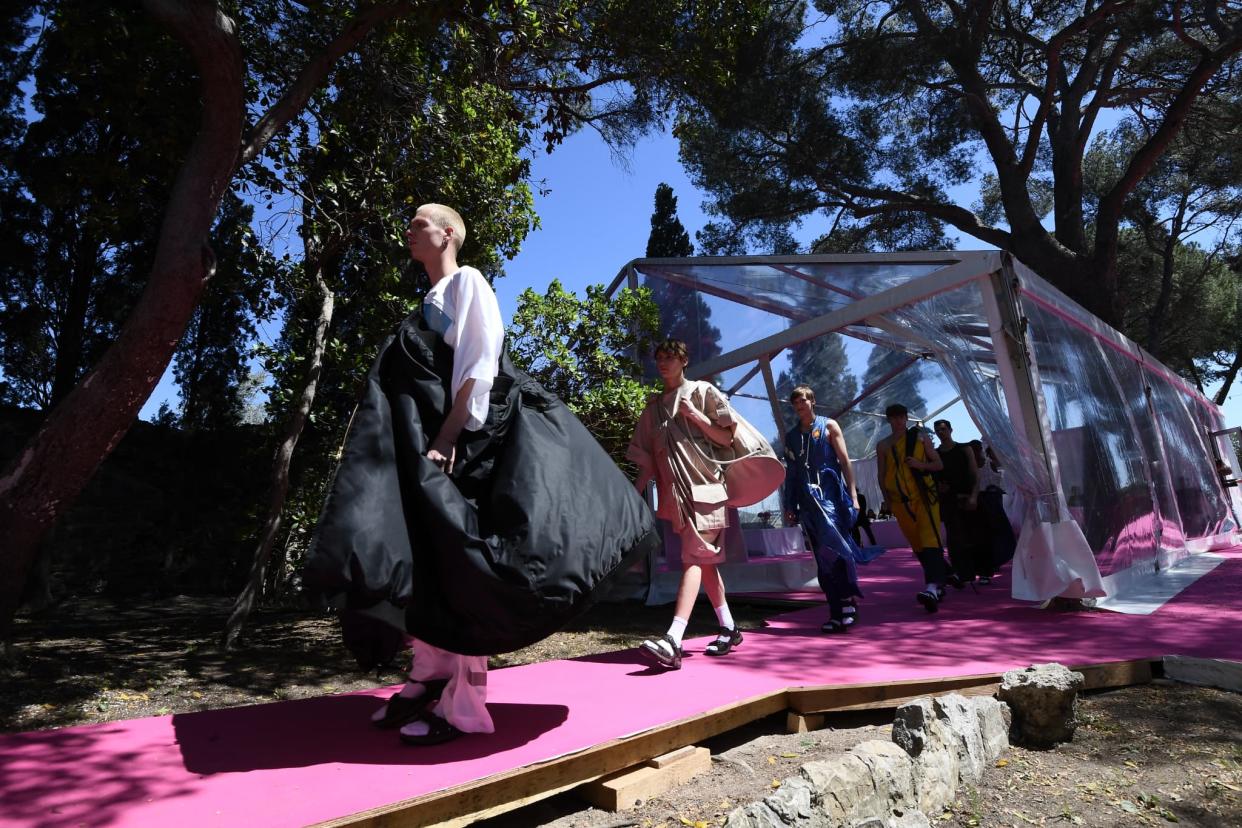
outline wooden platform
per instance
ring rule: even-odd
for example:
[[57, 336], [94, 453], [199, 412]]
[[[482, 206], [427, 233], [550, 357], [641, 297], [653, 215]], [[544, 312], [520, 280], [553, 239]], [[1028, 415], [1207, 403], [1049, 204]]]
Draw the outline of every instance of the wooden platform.
[[1010, 600], [1003, 586], [952, 593], [936, 615], [926, 615], [913, 600], [919, 567], [908, 557], [885, 554], [866, 571], [860, 626], [847, 635], [825, 636], [818, 632], [826, 611], [822, 606], [778, 616], [764, 629], [745, 632], [745, 642], [725, 659], [700, 655], [708, 639], [689, 642], [681, 671], [654, 670], [633, 650], [493, 671], [489, 678], [489, 703], [498, 731], [429, 748], [410, 748], [365, 723], [388, 690], [0, 736], [0, 827], [65, 828], [87, 825], [195, 828], [206, 826], [402, 825], [457, 824], [565, 790], [784, 710], [805, 718], [838, 710], [894, 706], [905, 698], [952, 689], [986, 693], [1002, 671], [1051, 660], [1086, 668], [1093, 686], [1104, 687], [1144, 680], [1151, 662], [1171, 654], [1242, 662], [1242, 553], [1232, 551], [1226, 562], [1150, 616], [1042, 610]]

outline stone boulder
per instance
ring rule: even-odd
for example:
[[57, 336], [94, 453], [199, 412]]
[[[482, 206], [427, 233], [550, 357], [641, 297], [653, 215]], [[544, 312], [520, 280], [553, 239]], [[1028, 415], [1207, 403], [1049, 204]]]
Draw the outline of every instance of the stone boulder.
[[1011, 735], [1014, 741], [1035, 748], [1049, 748], [1072, 739], [1077, 723], [1075, 714], [1077, 693], [1085, 684], [1084, 676], [1056, 663], [1029, 666], [1024, 669], [1004, 672], [998, 698], [1008, 704], [1012, 711]]

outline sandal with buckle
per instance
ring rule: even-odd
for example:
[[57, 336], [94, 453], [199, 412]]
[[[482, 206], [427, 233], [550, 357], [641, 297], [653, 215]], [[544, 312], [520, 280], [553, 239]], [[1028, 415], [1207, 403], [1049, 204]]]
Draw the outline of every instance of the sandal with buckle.
[[417, 721], [425, 722], [429, 728], [427, 734], [408, 734], [403, 731], [399, 732], [399, 737], [402, 743], [414, 746], [424, 746], [440, 744], [447, 742], [462, 736], [463, 732], [440, 717], [430, 712], [425, 712]]
[[704, 653], [710, 656], [724, 656], [741, 643], [743, 639], [741, 632], [736, 628], [721, 627], [717, 638], [708, 644], [705, 648]]
[[411, 698], [401, 696], [399, 692], [391, 696], [387, 703], [384, 716], [380, 719], [372, 722], [377, 727], [384, 729], [394, 729], [420, 718], [426, 710], [436, 703], [442, 695], [447, 684], [447, 678], [418, 682], [424, 686], [424, 692], [417, 697]]
[[925, 590], [919, 592], [916, 596], [916, 600], [925, 608], [928, 613], [934, 613], [938, 611], [939, 604], [942, 599], [942, 594], [938, 591]]
[[[640, 645], [640, 650], [655, 659], [661, 666], [671, 669], [680, 669], [683, 655], [682, 649], [668, 633], [657, 639], [646, 639]], [[667, 645], [668, 651], [662, 645]]]
[[830, 619], [821, 626], [821, 632], [828, 634], [840, 634], [849, 632], [849, 626], [845, 620]]

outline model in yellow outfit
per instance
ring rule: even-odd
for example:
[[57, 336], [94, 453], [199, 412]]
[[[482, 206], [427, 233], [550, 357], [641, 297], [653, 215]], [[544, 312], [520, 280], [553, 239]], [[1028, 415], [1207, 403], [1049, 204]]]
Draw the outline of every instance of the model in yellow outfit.
[[930, 436], [921, 429], [908, 427], [908, 413], [904, 406], [895, 403], [886, 409], [886, 417], [893, 432], [877, 444], [877, 466], [884, 497], [883, 509], [892, 513], [923, 568], [926, 587], [917, 594], [917, 600], [930, 612], [935, 612], [944, 596], [944, 586], [948, 573], [940, 535], [940, 517], [936, 487], [929, 474], [943, 469], [943, 464], [932, 444]]

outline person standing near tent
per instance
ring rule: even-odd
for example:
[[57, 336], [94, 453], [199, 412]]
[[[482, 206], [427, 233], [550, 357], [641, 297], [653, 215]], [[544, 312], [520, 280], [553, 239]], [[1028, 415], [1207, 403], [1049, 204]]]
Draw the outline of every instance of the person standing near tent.
[[949, 578], [951, 584], [959, 589], [979, 577], [991, 577], [990, 551], [985, 544], [982, 517], [978, 510], [979, 482], [978, 465], [970, 445], [955, 443], [951, 422], [941, 418], [932, 425], [940, 444], [936, 449], [944, 468], [935, 475], [939, 487], [942, 520], [946, 531], [949, 556], [953, 571]]
[[591, 605], [591, 591], [659, 544], [652, 514], [621, 471], [562, 402], [513, 366], [503, 348], [504, 328], [495, 294], [479, 270], [456, 263], [467, 228], [458, 212], [444, 205], [424, 204], [409, 223], [405, 237], [411, 258], [424, 267], [432, 285], [422, 302], [380, 350], [351, 423], [342, 456], [320, 518], [304, 574], [307, 589], [341, 609], [344, 639], [363, 667], [389, 662], [406, 636], [412, 639], [413, 662], [404, 686], [370, 717], [375, 726], [399, 730], [400, 741], [412, 745], [434, 745], [469, 733], [492, 733], [494, 725], [486, 704], [488, 655], [525, 647], [548, 636]]
[[908, 426], [908, 409], [903, 404], [891, 404], [886, 409], [884, 414], [892, 432], [877, 444], [877, 471], [884, 498], [881, 511], [891, 511], [921, 565], [925, 586], [915, 598], [930, 613], [935, 613], [944, 597], [948, 570], [940, 536], [940, 517], [936, 487], [930, 474], [944, 468], [930, 438], [922, 428]]
[[800, 524], [809, 538], [816, 561], [818, 582], [827, 599], [830, 616], [820, 629], [826, 633], [844, 633], [857, 621], [857, 599], [863, 597], [858, 582], [856, 563], [862, 553], [850, 534], [860, 511], [853, 470], [840, 426], [834, 419], [814, 414], [815, 393], [809, 386], [801, 385], [791, 390], [790, 401], [800, 422], [785, 435], [786, 475], [782, 496], [786, 524]]
[[682, 574], [677, 594], [672, 625], [662, 637], [644, 640], [639, 648], [665, 668], [680, 669], [683, 654], [682, 639], [701, 586], [707, 594], [719, 621], [719, 634], [704, 650], [708, 656], [724, 656], [744, 640], [732, 617], [726, 600], [725, 587], [718, 567], [725, 559], [720, 539], [727, 524], [726, 491], [723, 466], [714, 459], [715, 448], [732, 446], [736, 424], [732, 409], [721, 391], [710, 383], [685, 379], [688, 352], [684, 342], [668, 338], [654, 349], [655, 364], [664, 387], [662, 393], [652, 394], [638, 421], [626, 456], [640, 468], [634, 485], [641, 493], [654, 476], [658, 501], [656, 516], [671, 523], [681, 542]]
[[1004, 506], [1005, 485], [1004, 472], [990, 446], [985, 448], [980, 440], [974, 440], [969, 444], [974, 452], [979, 471], [979, 514], [984, 526], [991, 570], [990, 574], [979, 577], [980, 584], [989, 584], [1003, 565], [1012, 559], [1016, 548], [1016, 538]]

